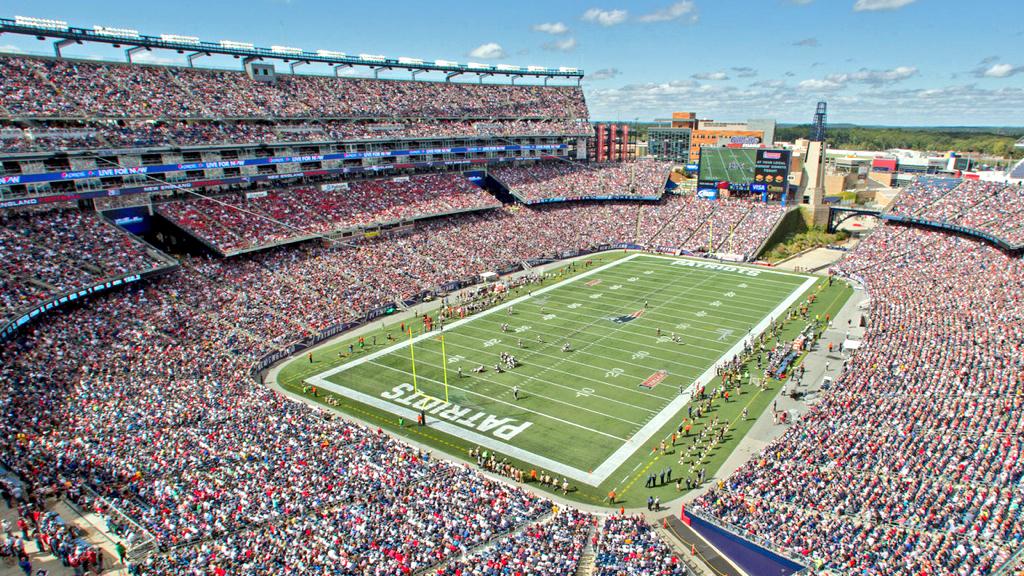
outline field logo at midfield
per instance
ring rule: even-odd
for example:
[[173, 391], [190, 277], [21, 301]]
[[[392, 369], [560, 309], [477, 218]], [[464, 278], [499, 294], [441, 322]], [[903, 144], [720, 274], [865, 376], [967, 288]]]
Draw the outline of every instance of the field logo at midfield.
[[665, 370], [660, 370], [653, 374], [640, 384], [638, 386], [652, 389], [665, 379], [668, 375], [668, 372]]
[[632, 313], [632, 314], [608, 318], [613, 322], [619, 324], [624, 324], [632, 321], [642, 316], [645, 310], [642, 309]]

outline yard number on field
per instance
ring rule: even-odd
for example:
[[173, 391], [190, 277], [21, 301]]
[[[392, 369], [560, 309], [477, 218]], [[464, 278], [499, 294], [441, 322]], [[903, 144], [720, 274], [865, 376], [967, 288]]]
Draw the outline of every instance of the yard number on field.
[[501, 339], [490, 339], [483, 342], [483, 346], [486, 347], [492, 347], [500, 343], [501, 343]]
[[581, 389], [577, 392], [576, 397], [584, 397], [591, 396], [595, 391], [594, 389], [585, 387]]
[[624, 370], [620, 368], [613, 368], [609, 370], [605, 373], [606, 378], [615, 378], [623, 374]]

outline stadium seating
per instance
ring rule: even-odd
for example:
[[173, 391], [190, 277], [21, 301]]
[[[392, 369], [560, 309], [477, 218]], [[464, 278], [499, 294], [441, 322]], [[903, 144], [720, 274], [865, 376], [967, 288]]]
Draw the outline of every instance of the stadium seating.
[[1024, 192], [1021, 186], [972, 180], [934, 179], [920, 179], [904, 190], [890, 211], [895, 215], [913, 217], [921, 220], [964, 227], [1002, 239], [1011, 245], [1024, 244], [1024, 206], [1021, 202]]
[[660, 539], [642, 516], [626, 516], [614, 515], [608, 517], [603, 524], [596, 546], [596, 565], [595, 576], [657, 575], [672, 576], [683, 576], [687, 574], [687, 570], [672, 550]]
[[436, 119], [432, 120], [371, 121], [359, 120], [256, 121], [252, 120], [218, 121], [199, 119], [173, 120], [146, 120], [36, 121], [23, 127], [13, 124], [0, 125], [0, 140], [7, 152], [92, 149], [102, 147], [130, 148], [134, 147], [193, 146], [220, 144], [286, 143], [332, 141], [391, 140], [406, 138], [462, 138], [571, 135], [587, 134], [588, 126], [585, 120], [511, 120], [499, 119], [480, 121]]
[[457, 173], [362, 181], [343, 184], [344, 188], [330, 191], [308, 187], [272, 191], [264, 196], [249, 199], [233, 195], [168, 203], [160, 206], [159, 212], [171, 221], [224, 252], [257, 247], [297, 237], [328, 233], [333, 231], [468, 210], [476, 210], [501, 206], [495, 198], [470, 182], [464, 175]]
[[1024, 383], [1024, 262], [984, 243], [938, 231], [883, 224], [836, 269], [863, 282], [872, 299], [867, 335], [830, 392], [778, 440], [699, 501], [698, 508], [785, 551], [821, 561], [828, 568], [851, 573], [989, 574], [1023, 543], [1024, 533], [1021, 512], [1024, 493], [1019, 482], [1024, 478], [1019, 394]]
[[637, 196], [660, 197], [664, 192], [671, 163], [644, 160], [643, 161], [599, 164], [588, 164], [568, 161], [539, 163], [528, 165], [498, 167], [491, 171], [491, 175], [528, 203], [554, 199], [581, 199], [605, 196]]
[[6, 318], [23, 309], [70, 291], [91, 287], [101, 282], [162, 267], [168, 264], [148, 253], [143, 245], [115, 227], [104, 222], [96, 214], [70, 210], [55, 209], [43, 212], [0, 213], [0, 318]]
[[278, 75], [275, 83], [253, 82], [245, 72], [102, 63], [8, 56], [0, 58], [0, 98], [9, 114], [16, 117], [71, 118], [251, 118], [255, 119], [308, 117], [319, 118], [490, 118], [497, 117], [586, 119], [587, 111], [580, 87], [519, 86], [336, 78], [323, 76]]

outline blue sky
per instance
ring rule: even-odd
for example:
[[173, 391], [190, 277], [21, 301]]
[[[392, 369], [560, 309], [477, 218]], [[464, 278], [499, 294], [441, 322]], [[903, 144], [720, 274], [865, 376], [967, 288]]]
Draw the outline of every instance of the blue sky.
[[[5, 0], [0, 11], [5, 18], [17, 15], [62, 19], [76, 26], [101, 25], [132, 28], [148, 34], [174, 33], [198, 36], [206, 40], [239, 40], [263, 46], [278, 45], [423, 58], [584, 68], [589, 75], [583, 84], [593, 119], [647, 120], [683, 110], [723, 120], [772, 117], [784, 122], [810, 120], [816, 100], [829, 100], [831, 122], [902, 125], [1024, 125], [1024, 22], [1018, 0], [746, 0], [620, 1], [578, 2], [569, 0], [468, 2], [450, 0], [371, 2], [308, 0], [179, 0], [172, 2], [33, 0]], [[0, 38], [0, 48], [50, 53], [50, 43], [8, 35]], [[69, 47], [66, 56], [123, 58], [123, 52], [99, 46]], [[181, 62], [181, 56], [171, 53], [149, 56], [156, 63]], [[238, 66], [238, 61], [209, 59], [207, 65]]]

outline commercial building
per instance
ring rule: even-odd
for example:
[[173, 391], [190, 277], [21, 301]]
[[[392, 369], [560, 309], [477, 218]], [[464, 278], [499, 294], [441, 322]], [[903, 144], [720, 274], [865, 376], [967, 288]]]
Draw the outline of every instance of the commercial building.
[[[729, 122], [701, 119], [694, 112], [674, 112], [670, 118], [656, 120], [659, 124], [648, 129], [649, 153], [660, 159], [691, 163], [698, 163], [700, 156], [700, 148], [704, 146], [771, 146], [774, 140], [776, 121], [768, 119], [754, 119], [743, 122]], [[688, 146], [685, 152], [681, 149], [682, 144], [688, 141]]]

